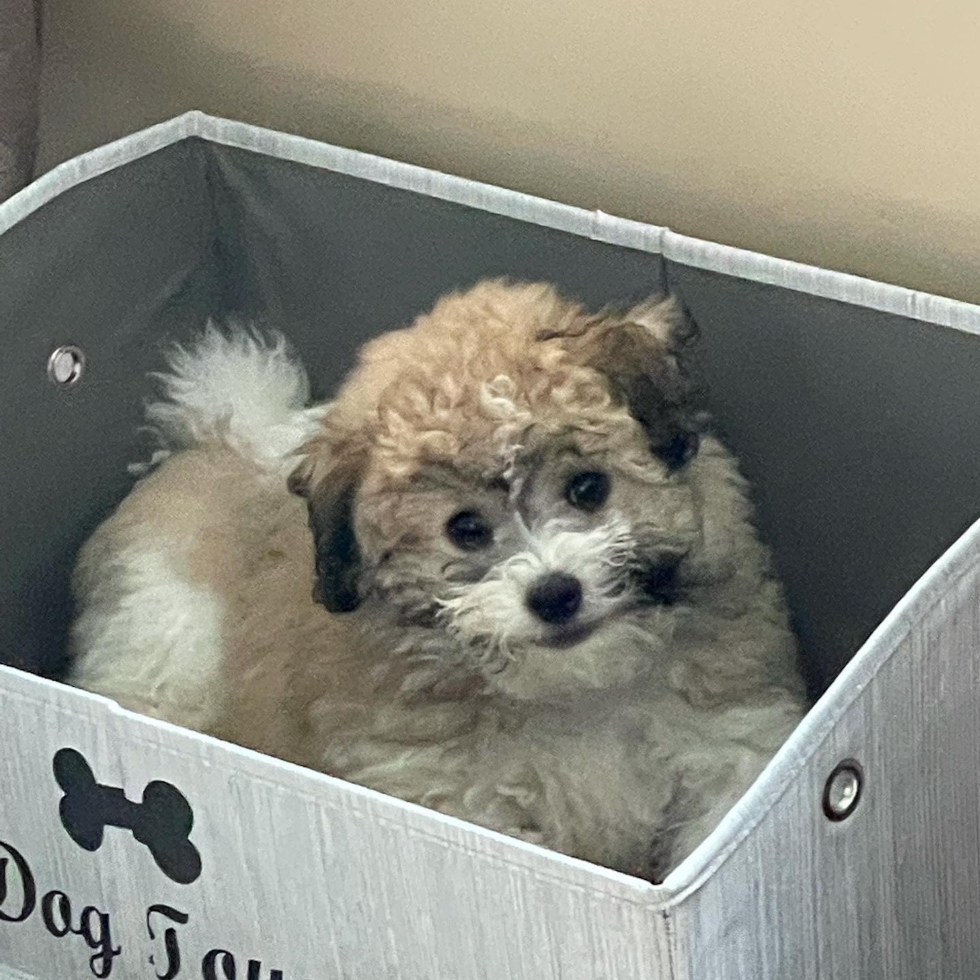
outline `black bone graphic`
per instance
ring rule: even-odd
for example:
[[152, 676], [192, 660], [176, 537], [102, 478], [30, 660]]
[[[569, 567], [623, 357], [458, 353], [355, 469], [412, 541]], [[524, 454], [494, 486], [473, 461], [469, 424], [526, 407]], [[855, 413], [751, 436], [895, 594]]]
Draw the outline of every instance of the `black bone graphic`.
[[77, 845], [88, 851], [97, 851], [102, 844], [105, 828], [111, 826], [131, 830], [135, 839], [147, 847], [161, 871], [178, 884], [190, 884], [201, 874], [201, 857], [189, 837], [194, 821], [193, 811], [184, 795], [168, 782], [152, 781], [145, 787], [141, 804], [130, 801], [122, 789], [98, 784], [89, 765], [82, 755], [74, 749], [64, 748], [57, 752], [53, 761], [54, 777], [64, 793], [59, 806], [60, 817], [65, 830]]

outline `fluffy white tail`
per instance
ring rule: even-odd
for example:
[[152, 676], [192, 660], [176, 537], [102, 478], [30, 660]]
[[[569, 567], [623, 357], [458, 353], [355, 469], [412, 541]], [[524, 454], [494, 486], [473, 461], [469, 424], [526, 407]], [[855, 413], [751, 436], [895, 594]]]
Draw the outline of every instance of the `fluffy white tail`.
[[324, 414], [322, 409], [303, 410], [310, 396], [308, 377], [283, 335], [277, 332], [264, 335], [251, 328], [220, 329], [210, 322], [200, 337], [189, 345], [174, 345], [168, 356], [168, 370], [154, 375], [163, 397], [146, 405], [146, 420], [159, 446], [148, 464], [137, 464], [130, 469], [142, 473], [177, 450], [214, 442], [224, 443], [266, 465], [276, 463], [313, 433], [316, 420]]

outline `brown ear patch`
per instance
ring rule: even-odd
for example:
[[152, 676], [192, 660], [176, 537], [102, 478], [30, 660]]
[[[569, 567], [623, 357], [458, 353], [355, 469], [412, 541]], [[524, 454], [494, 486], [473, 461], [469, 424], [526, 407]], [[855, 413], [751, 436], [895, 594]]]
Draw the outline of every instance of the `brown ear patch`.
[[309, 523], [314, 538], [316, 583], [313, 597], [332, 613], [349, 613], [359, 606], [361, 601], [359, 582], [361, 571], [361, 554], [353, 524], [353, 507], [356, 488], [352, 483], [337, 493], [331, 493], [329, 499], [318, 503], [316, 494], [311, 499], [309, 509]]
[[363, 463], [363, 452], [350, 442], [332, 447], [318, 440], [316, 444], [307, 448], [308, 454], [288, 478], [289, 490], [307, 500], [309, 524], [314, 539], [315, 573], [314, 599], [333, 613], [352, 612], [361, 603], [360, 582], [362, 571], [362, 557], [354, 526], [354, 506]]
[[607, 377], [613, 390], [646, 431], [652, 451], [673, 469], [682, 466], [696, 454], [704, 421], [704, 385], [696, 354], [698, 331], [693, 320], [675, 297], [662, 297], [649, 300], [623, 313], [605, 313], [584, 319], [580, 328], [572, 335], [566, 335], [566, 342], [578, 361], [591, 367]]

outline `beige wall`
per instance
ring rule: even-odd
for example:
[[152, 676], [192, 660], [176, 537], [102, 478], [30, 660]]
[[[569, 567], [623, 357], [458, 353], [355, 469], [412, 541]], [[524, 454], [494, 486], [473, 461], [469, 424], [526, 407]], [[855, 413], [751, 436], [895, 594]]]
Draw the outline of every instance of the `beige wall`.
[[42, 124], [44, 166], [112, 137], [193, 107], [368, 150], [580, 205], [670, 226], [687, 233], [980, 302], [980, 0], [880, 4], [873, 0], [542, 0], [76, 0], [47, 0], [48, 46]]

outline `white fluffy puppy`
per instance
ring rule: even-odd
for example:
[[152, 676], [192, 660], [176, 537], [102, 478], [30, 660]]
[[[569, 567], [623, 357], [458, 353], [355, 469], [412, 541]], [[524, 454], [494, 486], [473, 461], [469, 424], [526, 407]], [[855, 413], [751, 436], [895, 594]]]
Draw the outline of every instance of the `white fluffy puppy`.
[[782, 594], [752, 523], [746, 487], [728, 451], [706, 433], [692, 356], [694, 330], [669, 299], [624, 311], [591, 313], [545, 286], [491, 281], [443, 299], [410, 327], [371, 341], [333, 402], [310, 409], [305, 375], [281, 341], [210, 329], [197, 345], [173, 354], [162, 400], [148, 409], [163, 444], [152, 468], [84, 547], [77, 567], [73, 682], [145, 711], [607, 866], [657, 879], [691, 851], [753, 780], [802, 715], [804, 701]]

